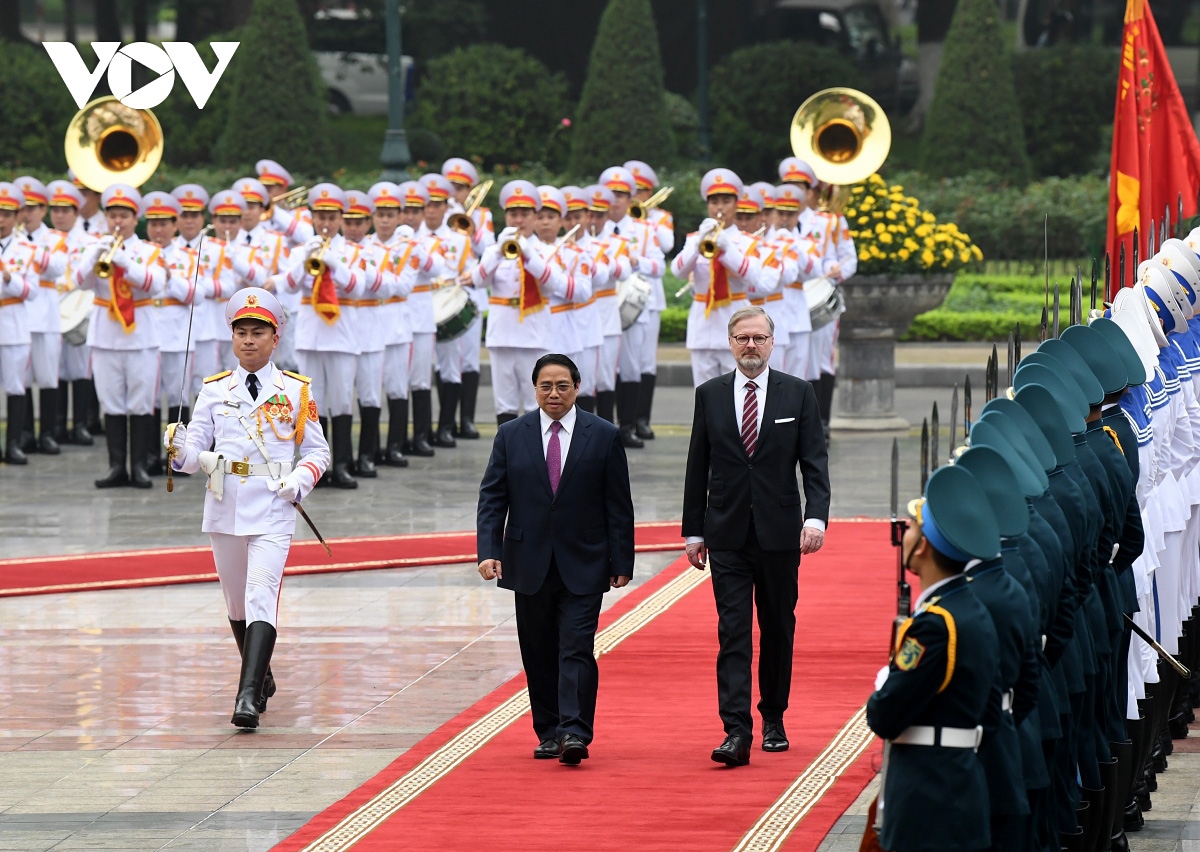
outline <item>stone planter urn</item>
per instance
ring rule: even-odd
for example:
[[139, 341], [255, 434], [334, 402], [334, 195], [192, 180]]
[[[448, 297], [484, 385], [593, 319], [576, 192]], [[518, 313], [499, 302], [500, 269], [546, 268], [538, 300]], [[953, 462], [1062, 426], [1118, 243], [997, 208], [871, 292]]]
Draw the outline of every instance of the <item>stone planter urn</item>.
[[840, 284], [847, 309], [840, 319], [836, 402], [831, 423], [833, 429], [866, 430], [904, 430], [910, 423], [897, 415], [894, 407], [896, 339], [906, 332], [916, 316], [940, 305], [948, 293], [956, 276], [952, 273], [930, 275], [910, 274], [855, 275]]

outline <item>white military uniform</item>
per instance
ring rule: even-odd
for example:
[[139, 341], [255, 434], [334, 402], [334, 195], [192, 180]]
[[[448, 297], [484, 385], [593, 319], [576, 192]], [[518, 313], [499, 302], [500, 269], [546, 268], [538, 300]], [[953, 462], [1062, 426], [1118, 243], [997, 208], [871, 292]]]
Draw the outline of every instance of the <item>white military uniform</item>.
[[436, 323], [433, 301], [433, 289], [451, 273], [447, 268], [446, 260], [440, 235], [431, 231], [422, 223], [415, 236], [422, 242], [426, 259], [419, 271], [418, 278], [407, 303], [412, 328], [413, 340], [409, 374], [409, 391], [426, 391], [432, 388], [433, 363], [436, 349]]
[[357, 299], [349, 300], [354, 310], [354, 321], [360, 348], [356, 366], [356, 391], [360, 407], [381, 408], [384, 371], [384, 358], [388, 335], [384, 311], [385, 304], [395, 293], [396, 276], [391, 267], [389, 252], [382, 245], [368, 237], [360, 244], [347, 242], [347, 248], [357, 252], [359, 271], [363, 288]]
[[[819, 266], [821, 276], [837, 281], [831, 274], [833, 264], [839, 262], [832, 232], [835, 228], [835, 223], [829, 216], [811, 208], [805, 208], [800, 214], [799, 227], [801, 237], [810, 241], [819, 252]], [[833, 374], [838, 322], [832, 322], [810, 334], [810, 352], [807, 379], [811, 381], [820, 378], [821, 374]]]
[[[83, 218], [77, 217], [75, 224], [67, 234], [67, 263], [57, 283], [57, 289], [61, 295], [76, 289], [74, 274], [83, 251], [94, 242], [95, 238], [83, 229]], [[60, 360], [60, 381], [77, 381], [89, 379], [91, 373], [89, 351], [86, 343], [71, 344], [64, 340]], [[80, 417], [78, 422], [83, 423], [84, 419]]]
[[[618, 361], [618, 372], [623, 382], [640, 382], [641, 375], [653, 372], [656, 358], [647, 358], [649, 351], [657, 348], [657, 329], [646, 314], [654, 298], [655, 289], [661, 293], [663, 289], [662, 280], [666, 270], [664, 254], [658, 243], [657, 228], [645, 222], [635, 220], [627, 215], [619, 221], [606, 223], [605, 233], [619, 241], [623, 245], [617, 252], [630, 259], [631, 273], [639, 273], [652, 285], [651, 295], [646, 307], [630, 327], [621, 332]], [[653, 348], [647, 341], [652, 332], [654, 336]], [[620, 320], [618, 301], [617, 307], [618, 325]], [[610, 245], [616, 242], [610, 238]]]
[[[160, 357], [160, 380], [157, 399], [166, 399], [168, 409], [178, 404], [180, 388], [193, 383], [195, 322], [192, 329], [193, 340], [189, 343], [189, 322], [204, 310], [205, 295], [212, 282], [202, 282], [197, 273], [197, 252], [174, 241], [162, 250], [167, 275], [162, 299], [156, 303], [156, 325], [158, 333]], [[185, 395], [184, 408], [191, 399]]]
[[561, 269], [566, 278], [567, 286], [564, 296], [551, 295], [549, 299], [552, 335], [555, 347], [578, 365], [584, 358], [584, 342], [588, 334], [584, 325], [586, 314], [582, 319], [577, 315], [590, 307], [592, 294], [592, 269], [590, 256], [582, 249], [571, 243], [563, 243], [558, 249], [542, 244], [541, 249], [548, 262], [552, 263]]
[[[478, 314], [468, 327], [467, 332], [452, 340], [435, 342], [436, 368], [441, 382], [461, 384], [463, 372], [479, 371], [479, 342], [481, 338], [482, 318]], [[443, 223], [433, 234], [439, 239], [445, 280], [455, 282], [462, 273], [471, 271], [477, 263], [472, 246], [467, 237], [456, 232]], [[476, 288], [466, 288], [468, 296], [478, 305], [480, 297]], [[472, 359], [469, 342], [472, 337], [476, 342]]]
[[374, 233], [368, 237], [367, 244], [385, 252], [388, 271], [392, 277], [390, 294], [384, 300], [379, 319], [384, 345], [383, 390], [388, 399], [407, 400], [409, 389], [408, 380], [412, 341], [412, 330], [407, 301], [417, 280], [421, 268], [426, 264], [426, 254], [422, 242], [411, 237], [411, 229], [401, 225], [388, 243], [382, 243]]
[[[23, 396], [25, 391], [25, 379], [30, 356], [31, 337], [27, 302], [38, 289], [38, 258], [45, 251], [11, 232], [7, 237], [0, 238], [0, 382], [7, 397]], [[12, 435], [7, 441], [11, 444], [16, 435]], [[16, 424], [18, 430], [23, 424]]]
[[[271, 220], [258, 224], [248, 232], [250, 239], [249, 245], [255, 249], [255, 259], [268, 276], [278, 276], [289, 267], [289, 241], [285, 236], [271, 227]], [[280, 333], [280, 341], [272, 361], [287, 371], [298, 366], [295, 354], [295, 324], [286, 320]], [[300, 310], [299, 294], [289, 292], [285, 289], [276, 293], [287, 317], [292, 317]]]
[[610, 283], [612, 272], [606, 251], [606, 242], [583, 232], [576, 240], [576, 244], [591, 267], [591, 295], [587, 302], [576, 307], [573, 316], [580, 339], [582, 350], [579, 366], [581, 377], [579, 395], [586, 397], [595, 397], [598, 390], [598, 369], [600, 356], [605, 340], [605, 330], [616, 294], [616, 289]]
[[37, 261], [38, 289], [27, 302], [31, 344], [30, 368], [26, 376], [26, 385], [35, 384], [42, 389], [57, 389], [61, 359], [62, 340], [59, 310], [58, 281], [65, 272], [68, 261], [68, 243], [67, 234], [48, 228], [40, 222], [39, 227], [25, 237], [42, 249]]

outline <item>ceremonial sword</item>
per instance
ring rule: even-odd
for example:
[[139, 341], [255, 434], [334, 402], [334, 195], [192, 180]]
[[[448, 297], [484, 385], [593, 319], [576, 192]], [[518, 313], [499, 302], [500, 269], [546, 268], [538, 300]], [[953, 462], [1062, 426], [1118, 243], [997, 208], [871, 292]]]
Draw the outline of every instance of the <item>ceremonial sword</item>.
[[1123, 616], [1134, 632], [1142, 639], [1157, 653], [1159, 657], [1170, 665], [1180, 677], [1186, 680], [1191, 676], [1190, 670], [1169, 653], [1127, 614]]

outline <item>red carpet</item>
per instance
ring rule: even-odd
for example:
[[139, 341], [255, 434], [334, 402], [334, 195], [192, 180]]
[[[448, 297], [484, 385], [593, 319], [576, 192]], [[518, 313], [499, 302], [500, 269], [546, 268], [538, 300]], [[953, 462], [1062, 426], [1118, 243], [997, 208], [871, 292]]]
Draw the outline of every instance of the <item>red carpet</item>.
[[[313, 849], [564, 850], [733, 850], [757, 823], [772, 826], [766, 811], [791, 812], [798, 823], [786, 848], [811, 851], [870, 779], [872, 753], [860, 722], [849, 727], [870, 692], [875, 671], [885, 662], [894, 605], [895, 559], [885, 522], [835, 522], [823, 552], [803, 560], [791, 708], [787, 718], [791, 751], [770, 756], [755, 748], [749, 766], [731, 771], [709, 761], [709, 752], [722, 738], [715, 688], [716, 621], [710, 582], [680, 559], [601, 618], [601, 641], [621, 628], [671, 591], [683, 594], [602, 658], [597, 730], [591, 759], [576, 769], [530, 757], [535, 742], [527, 712], [507, 724], [524, 692], [524, 677], [516, 678], [432, 734], [366, 784], [326, 810], [276, 849], [288, 852]], [[857, 729], [856, 749], [832, 748]], [[776, 805], [790, 787], [800, 793]], [[685, 592], [688, 579], [702, 580]]]
[[[0, 597], [217, 581], [210, 550], [207, 546], [112, 552], [0, 560]], [[330, 539], [331, 559], [317, 541], [294, 541], [285, 572], [287, 576], [384, 568], [405, 567], [476, 561], [474, 531]], [[635, 542], [639, 552], [682, 549], [678, 521], [638, 523]]]

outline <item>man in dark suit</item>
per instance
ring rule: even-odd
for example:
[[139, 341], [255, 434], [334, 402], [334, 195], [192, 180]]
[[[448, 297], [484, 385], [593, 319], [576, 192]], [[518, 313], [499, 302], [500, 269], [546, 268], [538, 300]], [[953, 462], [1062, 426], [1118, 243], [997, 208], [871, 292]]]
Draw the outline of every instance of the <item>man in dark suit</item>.
[[[816, 395], [808, 382], [767, 367], [773, 345], [773, 322], [761, 307], [746, 307], [734, 313], [728, 324], [729, 341], [738, 369], [708, 381], [696, 388], [695, 409], [685, 480], [682, 532], [690, 562], [701, 570], [709, 560], [719, 620], [717, 671], [719, 708], [727, 737], [711, 759], [729, 766], [747, 765], [752, 740], [751, 679], [753, 612], [757, 603], [760, 632], [759, 689], [764, 751], [785, 751], [789, 746], [783, 724], [790, 691], [800, 556], [822, 547], [830, 500], [826, 450]], [[795, 473], [799, 464], [804, 490], [803, 510]]]
[[528, 685], [534, 730], [540, 740], [533, 757], [575, 765], [588, 757], [588, 745], [592, 741], [598, 679], [594, 645], [603, 592], [629, 584], [634, 566], [634, 520], [626, 456], [617, 427], [574, 406], [581, 377], [575, 364], [563, 354], [549, 354], [538, 359], [532, 374], [539, 409], [500, 426], [480, 489], [477, 518], [479, 575], [515, 592], [518, 634]]

